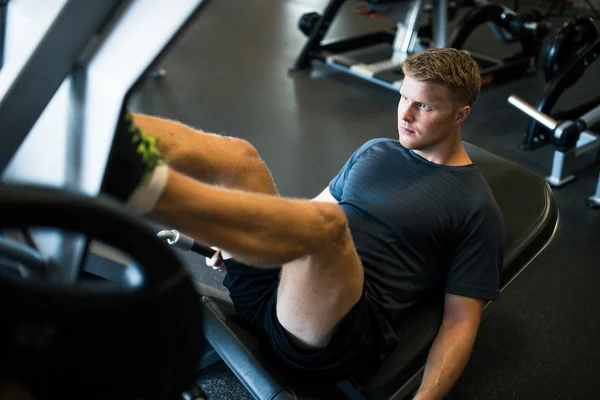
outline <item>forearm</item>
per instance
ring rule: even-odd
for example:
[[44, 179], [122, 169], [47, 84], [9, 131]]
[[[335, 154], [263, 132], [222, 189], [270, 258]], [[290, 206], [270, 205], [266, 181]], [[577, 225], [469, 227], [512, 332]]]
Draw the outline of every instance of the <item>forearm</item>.
[[442, 399], [450, 390], [454, 385], [462, 373], [467, 363], [475, 341], [476, 334], [476, 330], [471, 327], [458, 324], [445, 324], [443, 323], [429, 353], [425, 367], [423, 379], [420, 387], [414, 400], [434, 400]]
[[140, 114], [131, 114], [135, 123], [145, 133], [158, 139], [157, 146], [169, 166], [180, 172], [203, 182], [240, 190], [271, 194], [277, 193], [269, 170], [252, 145], [241, 139], [210, 133], [195, 129], [178, 122], [156, 117]]
[[337, 221], [328, 217], [327, 208], [338, 207], [335, 205], [311, 202], [307, 200], [287, 199], [276, 196], [230, 190], [209, 185], [196, 181], [170, 169], [166, 187], [153, 212], [156, 217], [201, 242], [211, 246], [216, 246], [229, 252], [238, 260], [249, 264], [262, 266], [277, 265], [311, 254], [315, 248], [325, 241], [332, 229], [328, 228]]

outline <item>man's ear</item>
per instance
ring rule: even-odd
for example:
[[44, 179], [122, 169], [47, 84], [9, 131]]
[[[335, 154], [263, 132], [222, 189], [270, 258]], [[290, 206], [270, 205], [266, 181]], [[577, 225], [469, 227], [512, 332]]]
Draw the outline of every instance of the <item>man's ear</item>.
[[457, 115], [456, 122], [460, 123], [464, 122], [464, 121], [470, 113], [471, 109], [471, 107], [467, 105], [460, 108], [459, 109]]

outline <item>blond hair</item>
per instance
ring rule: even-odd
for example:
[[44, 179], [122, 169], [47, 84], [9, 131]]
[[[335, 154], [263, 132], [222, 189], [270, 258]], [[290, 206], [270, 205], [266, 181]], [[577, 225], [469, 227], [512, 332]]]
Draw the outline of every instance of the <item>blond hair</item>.
[[431, 82], [444, 85], [448, 90], [452, 101], [456, 103], [460, 106], [467, 105], [471, 106], [477, 101], [481, 86], [481, 77], [480, 70], [477, 64], [467, 52], [451, 48], [433, 48], [422, 52], [417, 53], [406, 60], [402, 68], [405, 76], [420, 82]]

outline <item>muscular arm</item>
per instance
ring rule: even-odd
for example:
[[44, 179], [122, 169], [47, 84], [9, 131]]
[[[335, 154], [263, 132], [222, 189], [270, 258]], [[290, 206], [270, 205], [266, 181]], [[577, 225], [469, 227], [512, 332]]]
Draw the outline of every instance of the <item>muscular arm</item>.
[[421, 385], [414, 399], [423, 400], [442, 399], [451, 389], [462, 373], [471, 353], [480, 321], [481, 311], [484, 304], [482, 300], [447, 294], [445, 300], [445, 310], [442, 325], [429, 353], [425, 368], [424, 375]]
[[240, 190], [271, 194], [278, 193], [269, 170], [252, 145], [243, 139], [218, 135], [197, 130], [178, 122], [161, 118], [140, 114], [132, 114], [133, 121], [143, 132], [158, 139], [158, 147], [169, 166], [180, 172], [203, 182]]

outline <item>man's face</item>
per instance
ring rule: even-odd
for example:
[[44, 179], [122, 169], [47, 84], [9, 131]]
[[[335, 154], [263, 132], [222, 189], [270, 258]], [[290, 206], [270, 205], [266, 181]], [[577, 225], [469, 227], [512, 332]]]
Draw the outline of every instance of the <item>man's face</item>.
[[439, 84], [419, 81], [406, 77], [403, 82], [400, 92], [400, 98], [398, 106], [398, 122], [399, 142], [406, 148], [416, 150], [431, 150], [454, 134], [459, 134], [460, 125], [470, 110], [469, 106], [457, 107], [450, 99], [446, 88]]

